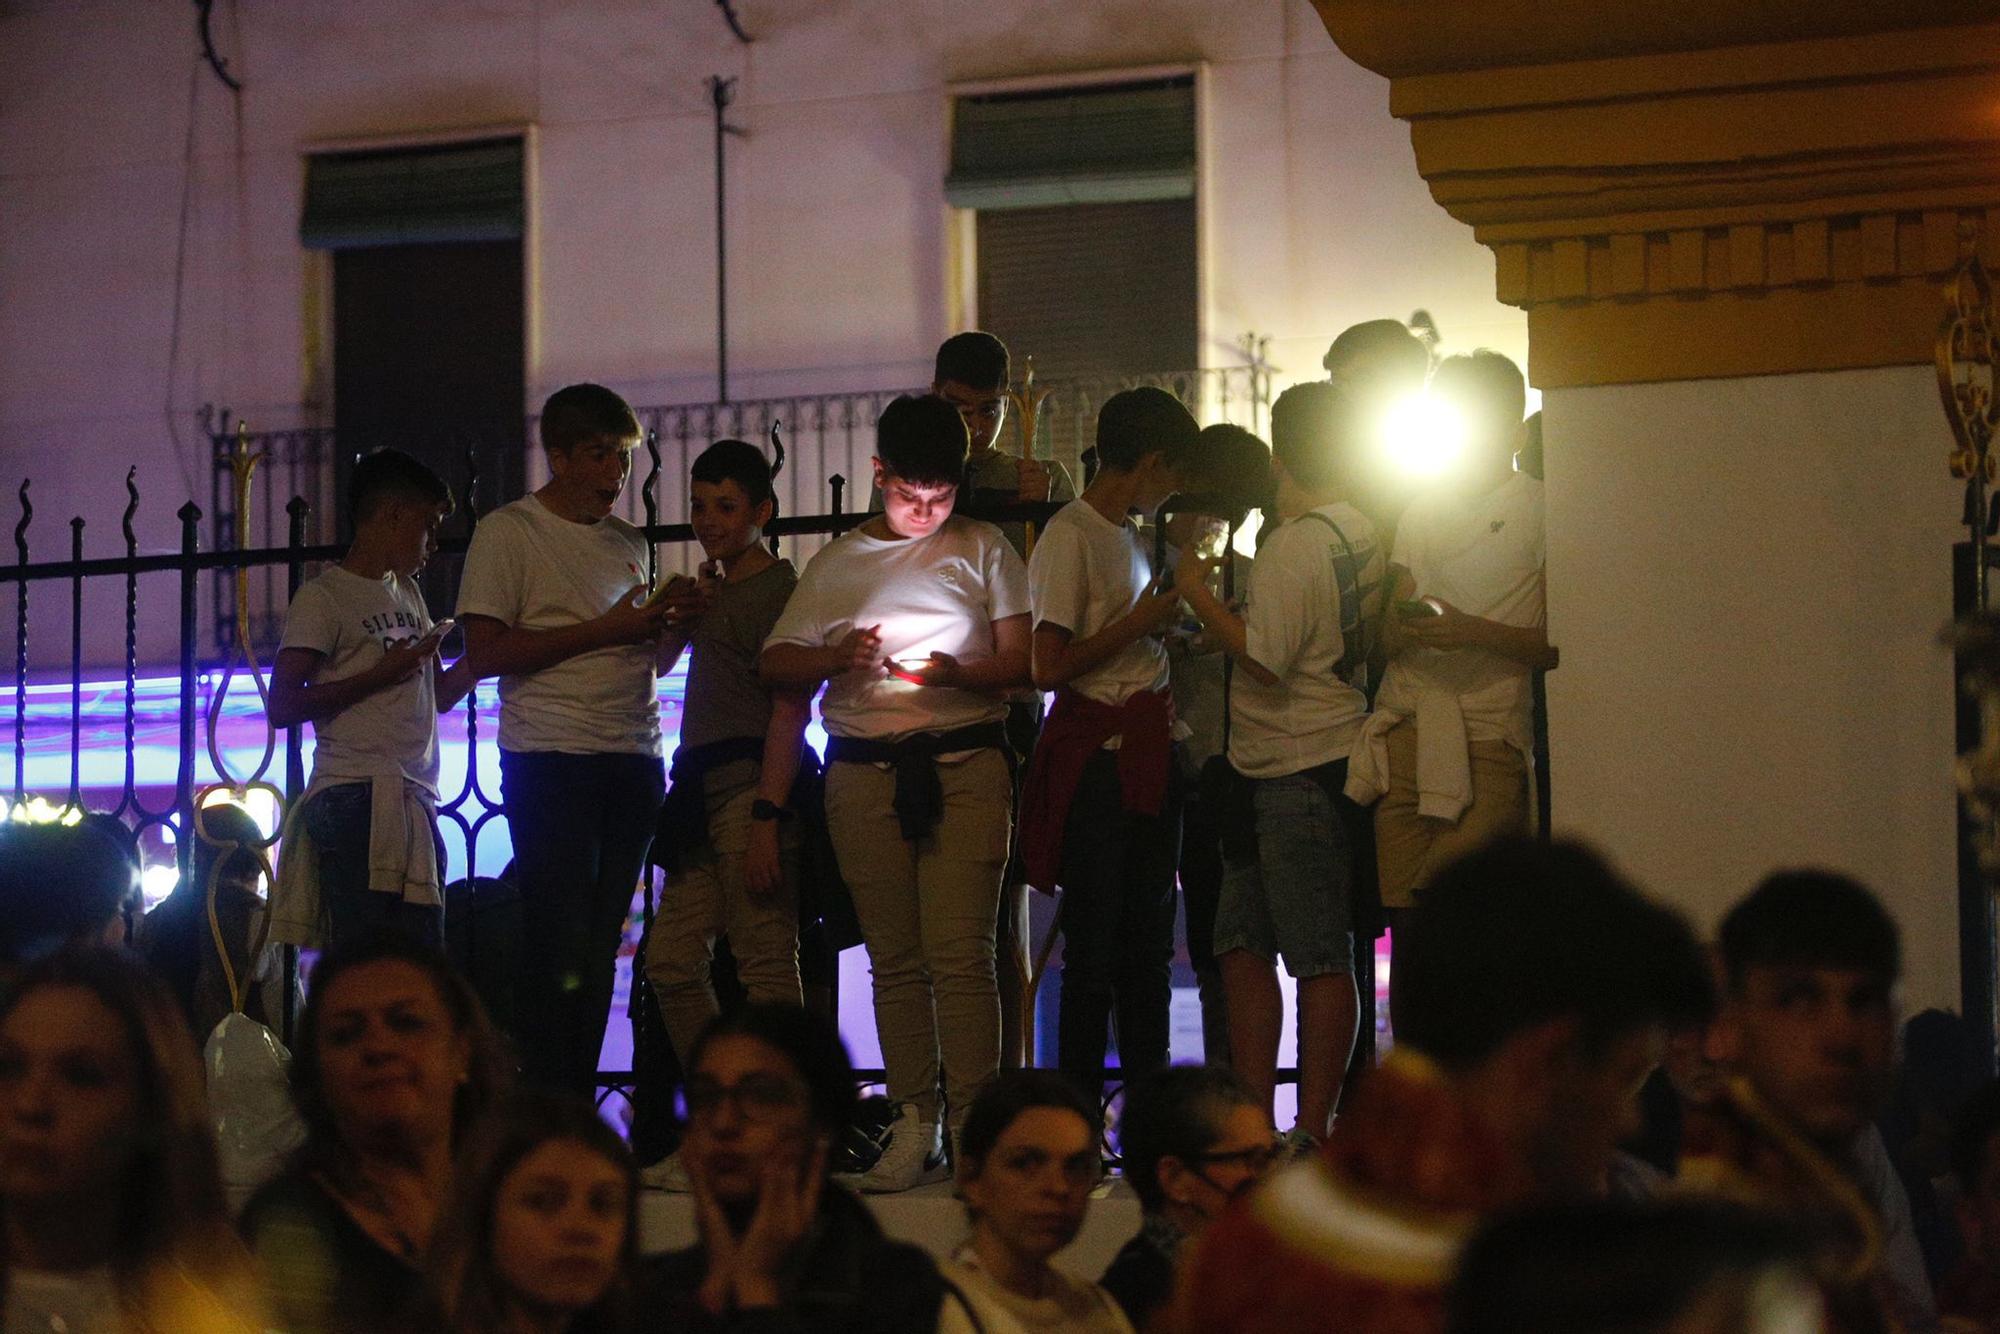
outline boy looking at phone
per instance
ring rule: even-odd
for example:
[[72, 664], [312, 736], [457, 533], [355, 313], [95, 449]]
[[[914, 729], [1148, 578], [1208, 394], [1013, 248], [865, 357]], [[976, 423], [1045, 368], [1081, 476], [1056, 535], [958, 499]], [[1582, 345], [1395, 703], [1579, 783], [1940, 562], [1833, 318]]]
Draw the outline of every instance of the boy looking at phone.
[[[442, 857], [435, 816], [439, 762], [437, 715], [463, 698], [473, 679], [463, 659], [447, 671], [437, 659], [438, 646], [454, 622], [433, 623], [414, 579], [435, 548], [437, 531], [454, 506], [447, 486], [432, 470], [408, 454], [385, 448], [360, 458], [349, 481], [349, 512], [355, 535], [344, 559], [302, 586], [291, 603], [271, 679], [267, 713], [273, 728], [312, 723], [315, 743], [312, 779], [298, 814], [289, 822], [272, 923], [280, 939], [327, 946], [386, 926], [401, 929], [436, 946], [443, 944]], [[297, 895], [316, 882], [318, 911]]]
[[1095, 431], [1100, 470], [1079, 498], [1057, 513], [1038, 539], [1028, 575], [1035, 614], [1032, 659], [1034, 685], [1057, 693], [1035, 751], [1023, 798], [1022, 853], [1030, 884], [1045, 890], [1064, 887], [1058, 920], [1065, 940], [1058, 1037], [1059, 1067], [1090, 1091], [1101, 1087], [1111, 1018], [1116, 1013], [1121, 1068], [1137, 1074], [1168, 1064], [1170, 980], [1182, 793], [1167, 651], [1160, 637], [1178, 613], [1180, 595], [1157, 575], [1130, 515], [1154, 512], [1179, 486], [1182, 461], [1196, 446], [1200, 429], [1185, 407], [1162, 389], [1140, 388], [1113, 395], [1101, 408]]
[[655, 677], [659, 640], [673, 604], [662, 598], [643, 603], [649, 554], [642, 533], [611, 513], [630, 473], [640, 425], [625, 400], [602, 386], [581, 383], [559, 390], [544, 404], [539, 429], [552, 477], [541, 489], [487, 515], [477, 527], [465, 563], [459, 601], [468, 657], [478, 677], [500, 676], [502, 796], [514, 847], [525, 944], [516, 1038], [528, 1080], [591, 1093], [610, 1005], [615, 958], [665, 789]]
[[1467, 448], [1458, 469], [1411, 502], [1398, 524], [1391, 561], [1392, 605], [1382, 624], [1388, 667], [1350, 766], [1347, 794], [1360, 803], [1373, 802], [1381, 898], [1391, 926], [1391, 1021], [1400, 1006], [1396, 969], [1403, 946], [1395, 923], [1437, 869], [1496, 837], [1528, 829], [1532, 752], [1532, 672], [1556, 666], [1545, 620], [1545, 552], [1541, 483], [1512, 467], [1522, 432], [1526, 385], [1518, 368], [1501, 354], [1484, 350], [1442, 362], [1430, 390], [1463, 420]]
[[[667, 632], [662, 641], [662, 671], [690, 650], [683, 722], [655, 857], [670, 869], [648, 942], [645, 963], [675, 1052], [685, 1060], [705, 1026], [721, 1012], [710, 975], [717, 939], [727, 936], [739, 979], [752, 1003], [801, 1004], [798, 940], [798, 828], [790, 805], [810, 709], [809, 690], [768, 688], [758, 677], [759, 651], [799, 581], [792, 564], [772, 554], [761, 539], [774, 514], [773, 466], [753, 444], [722, 439], [703, 452], [690, 469], [691, 521], [706, 558], [697, 579], [679, 575], [665, 586]], [[676, 1166], [648, 1173], [670, 1187], [683, 1180]]]
[[[999, 1064], [1000, 1018], [995, 973], [995, 925], [1013, 806], [1005, 696], [1028, 680], [1028, 600], [1024, 567], [997, 527], [952, 514], [965, 464], [967, 437], [959, 412], [941, 397], [895, 399], [879, 419], [875, 471], [884, 511], [825, 547], [808, 565], [762, 652], [762, 675], [775, 686], [806, 690], [828, 681], [821, 709], [827, 733], [826, 818], [842, 876], [849, 887], [872, 967], [876, 1017], [890, 1098], [901, 1106], [878, 1163], [859, 1182], [864, 1191], [901, 1191], [947, 1174], [941, 1128], [957, 1128]], [[946, 1097], [941, 1117], [938, 1094], [940, 1062]]]
[[1297, 984], [1298, 1119], [1289, 1141], [1300, 1152], [1315, 1147], [1327, 1133], [1356, 1035], [1359, 1000], [1353, 976], [1355, 925], [1353, 880], [1359, 853], [1351, 831], [1364, 815], [1343, 795], [1349, 753], [1368, 710], [1363, 689], [1371, 627], [1378, 623], [1385, 566], [1372, 523], [1346, 499], [1344, 483], [1363, 434], [1353, 402], [1329, 383], [1305, 383], [1285, 391], [1272, 409], [1274, 512], [1249, 579], [1247, 611], [1239, 617], [1207, 585], [1213, 562], [1185, 549], [1176, 570], [1177, 587], [1236, 663], [1230, 694], [1229, 764], [1249, 786], [1247, 838], [1223, 840], [1225, 871], [1212, 939], [1228, 1000], [1231, 1065], [1267, 1111], [1271, 1108], [1283, 1011], [1275, 965], [1280, 957]]

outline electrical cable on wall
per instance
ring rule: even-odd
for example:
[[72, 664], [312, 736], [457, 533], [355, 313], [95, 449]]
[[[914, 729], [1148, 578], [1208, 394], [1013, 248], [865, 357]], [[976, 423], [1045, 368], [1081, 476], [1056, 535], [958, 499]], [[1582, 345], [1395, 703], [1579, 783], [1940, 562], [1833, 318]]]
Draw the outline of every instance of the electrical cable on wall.
[[732, 0], [714, 0], [733, 34], [744, 44], [749, 44], [754, 40], [744, 28], [738, 15], [736, 14]]

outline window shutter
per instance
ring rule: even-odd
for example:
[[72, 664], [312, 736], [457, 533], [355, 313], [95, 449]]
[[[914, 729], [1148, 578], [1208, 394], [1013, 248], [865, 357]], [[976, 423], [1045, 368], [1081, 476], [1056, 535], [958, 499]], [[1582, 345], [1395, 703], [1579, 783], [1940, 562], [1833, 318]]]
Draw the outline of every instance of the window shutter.
[[523, 144], [519, 137], [421, 148], [316, 154], [308, 157], [306, 196], [300, 227], [302, 244], [313, 249], [345, 249], [402, 244], [520, 239], [523, 234]]
[[964, 97], [957, 100], [947, 198], [956, 207], [986, 210], [1193, 198], [1197, 149], [1193, 79], [1182, 77], [1118, 85]]

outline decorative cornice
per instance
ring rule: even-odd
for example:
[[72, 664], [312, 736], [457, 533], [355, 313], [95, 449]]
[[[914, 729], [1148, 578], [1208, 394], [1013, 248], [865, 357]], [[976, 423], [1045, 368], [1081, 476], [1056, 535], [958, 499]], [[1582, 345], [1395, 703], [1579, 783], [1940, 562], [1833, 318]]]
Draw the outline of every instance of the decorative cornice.
[[[1392, 6], [1319, 0], [1336, 39], [1355, 12], [1400, 13], [1412, 40], [1386, 62], [1409, 71], [1392, 82], [1391, 111], [1410, 122], [1418, 166], [1437, 200], [1495, 251], [1497, 296], [1530, 312], [1531, 378], [1543, 387], [1929, 362], [1938, 309], [1937, 283], [1955, 267], [1961, 223], [1977, 228], [1987, 262], [2000, 266], [2000, 21], [1913, 29], [1906, 22], [1966, 8], [1936, 0], [1904, 0], [1896, 6], [1816, 3], [1808, 23], [1784, 3], [1721, 8], [1684, 1], [1673, 7], [1673, 41], [1696, 42], [1701, 13], [1724, 38], [1742, 38], [1745, 9], [1756, 9], [1766, 32], [1789, 40], [1434, 73], [1417, 58], [1438, 17]], [[1617, 49], [1607, 25], [1589, 22], [1623, 6], [1589, 3], [1565, 7], [1561, 50]], [[1659, 25], [1616, 38], [1642, 47], [1667, 40]]]

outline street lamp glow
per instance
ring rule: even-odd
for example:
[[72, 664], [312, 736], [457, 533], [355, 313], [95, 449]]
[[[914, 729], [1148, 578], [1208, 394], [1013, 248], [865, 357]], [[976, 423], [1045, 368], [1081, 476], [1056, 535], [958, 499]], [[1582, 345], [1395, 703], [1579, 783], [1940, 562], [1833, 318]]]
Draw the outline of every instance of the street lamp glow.
[[1429, 394], [1415, 394], [1392, 403], [1380, 425], [1379, 443], [1392, 469], [1415, 480], [1433, 480], [1451, 471], [1462, 459], [1466, 446], [1466, 425], [1460, 414], [1447, 403]]

